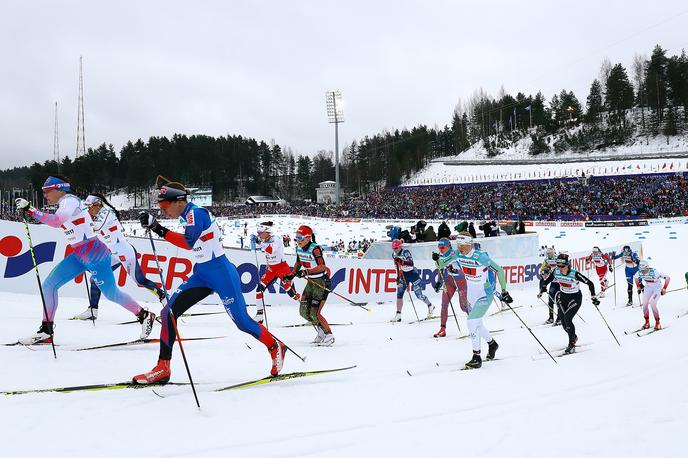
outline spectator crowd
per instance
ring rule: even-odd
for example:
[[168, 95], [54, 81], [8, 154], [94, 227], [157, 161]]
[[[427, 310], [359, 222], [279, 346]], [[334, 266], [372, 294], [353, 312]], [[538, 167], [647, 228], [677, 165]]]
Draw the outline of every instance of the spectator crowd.
[[[416, 219], [456, 220], [559, 220], [649, 218], [680, 216], [688, 216], [688, 186], [685, 174], [656, 174], [650, 175], [589, 177], [583, 178], [438, 186], [389, 188], [366, 195], [364, 199], [349, 199], [339, 205], [325, 205], [303, 202], [280, 206], [258, 207], [252, 205], [216, 206], [210, 208], [216, 216], [231, 217], [257, 217], [263, 214], [286, 214], [338, 218]], [[6, 204], [0, 210], [2, 219], [18, 220], [16, 212]], [[136, 220], [139, 210], [121, 211], [123, 219]]]

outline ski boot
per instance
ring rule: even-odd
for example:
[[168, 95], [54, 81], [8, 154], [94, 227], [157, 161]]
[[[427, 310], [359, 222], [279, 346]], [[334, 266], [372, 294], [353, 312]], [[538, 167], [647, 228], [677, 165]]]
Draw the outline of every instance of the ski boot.
[[258, 309], [254, 319], [257, 323], [261, 323], [262, 324], [264, 320], [264, 311], [265, 310], [261, 309], [259, 311]]
[[152, 330], [152, 328], [156, 318], [155, 314], [144, 309], [142, 309], [137, 316], [138, 320], [142, 327], [140, 337], [141, 340], [147, 339]]
[[560, 326], [562, 325], [561, 320], [561, 319], [557, 317], [557, 318], [554, 323], [554, 326]]
[[629, 299], [630, 300], [626, 303], [626, 307], [632, 307], [633, 305], [633, 301]]
[[481, 367], [482, 365], [482, 360], [480, 355], [480, 351], [473, 351], [473, 354], [472, 359], [465, 364], [465, 369], [476, 369]]
[[283, 366], [284, 358], [286, 351], [286, 347], [279, 341], [275, 340], [273, 346], [268, 349], [272, 360], [271, 376], [277, 376], [281, 371]]
[[604, 298], [605, 296], [605, 290], [606, 289], [602, 288], [598, 295], [598, 298]]
[[320, 346], [331, 346], [335, 343], [335, 339], [332, 333], [328, 333], [330, 334], [325, 334], [323, 340], [317, 345]]
[[396, 312], [395, 316], [389, 321], [391, 322], [401, 322], [401, 312]]
[[43, 321], [38, 331], [32, 335], [24, 338], [21, 338], [17, 341], [22, 345], [47, 344], [53, 343], [53, 323]]
[[499, 347], [498, 343], [493, 339], [492, 341], [488, 342], [488, 352], [486, 358], [487, 362], [495, 359], [496, 352]]
[[296, 293], [293, 298], [296, 302], [300, 302], [301, 298], [301, 294], [300, 293]]
[[655, 323], [654, 330], [658, 330], [662, 329], [659, 319], [656, 319]]
[[641, 329], [649, 329], [650, 327], [649, 317], [645, 317], [645, 321], [643, 325], [642, 324]]
[[554, 321], [553, 317], [549, 317], [544, 324], [546, 324], [550, 325], [554, 323]]
[[439, 331], [432, 336], [435, 338], [446, 337], [446, 328], [445, 326], [441, 326]]
[[429, 304], [428, 307], [428, 312], [427, 319], [429, 319], [433, 317], [434, 309], [435, 311], [435, 306], [431, 304]]
[[315, 327], [317, 334], [315, 338], [312, 342], [314, 344], [318, 345], [324, 341], [325, 335], [324, 331], [318, 326]]
[[564, 351], [565, 354], [568, 354], [575, 353], [576, 349], [577, 337], [572, 340], [570, 340], [568, 345]]
[[171, 375], [170, 360], [159, 359], [155, 367], [149, 372], [133, 376], [132, 383], [136, 385], [165, 384], [169, 381]]
[[75, 320], [91, 320], [95, 321], [97, 319], [98, 313], [98, 308], [94, 307], [88, 307], [85, 311], [79, 314], [75, 315], [72, 319]]

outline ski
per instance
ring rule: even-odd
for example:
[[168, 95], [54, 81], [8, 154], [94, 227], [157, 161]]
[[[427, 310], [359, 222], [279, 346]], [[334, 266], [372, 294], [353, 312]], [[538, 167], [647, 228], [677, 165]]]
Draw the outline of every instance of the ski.
[[659, 329], [650, 328], [648, 329], [637, 332], [636, 331], [636, 336], [639, 337], [641, 337], [649, 335], [654, 333], [655, 332], [660, 331], [667, 328], [669, 326], [666, 326]]
[[[202, 312], [200, 313], [193, 313], [183, 314], [179, 317], [181, 318], [185, 318], [199, 316], [204, 316], [221, 314], [225, 314], [227, 312]], [[139, 323], [139, 321], [137, 320], [131, 320], [133, 321], [129, 321], [117, 323], [119, 325], [123, 325]], [[158, 316], [156, 318], [156, 322], [161, 323], [161, 318], [162, 317]]]
[[[473, 368], [466, 366], [462, 366], [464, 367], [457, 369], [460, 371], [467, 371], [481, 369], [479, 368]], [[498, 361], [502, 359], [503, 358], [494, 358], [490, 360], [486, 359], [482, 360], [482, 364], [488, 363], [492, 361]]]
[[349, 370], [358, 367], [355, 365], [353, 366], [316, 371], [298, 372], [276, 375], [278, 376], [269, 376], [264, 378], [246, 382], [217, 389], [213, 391], [226, 391], [251, 387], [274, 382], [296, 378], [319, 375]]
[[[504, 329], [498, 329], [494, 330], [489, 330], [490, 334], [498, 334], [504, 331]], [[465, 334], [467, 335], [462, 335], [456, 338], [459, 339], [464, 339], [470, 337], [470, 334]]]
[[[511, 310], [507, 307], [507, 308], [502, 309], [492, 313], [487, 316], [492, 316], [497, 315], [504, 312]], [[515, 309], [523, 307], [523, 305], [515, 305], [517, 306], [512, 306], [511, 309]]]
[[[624, 333], [625, 335], [629, 335], [636, 334], [645, 330], [646, 330], [646, 328], [645, 328], [642, 327], [635, 330], [628, 331], [624, 331]], [[647, 329], [651, 329], [652, 328], [647, 328]]]
[[[130, 382], [121, 382], [123, 383], [100, 384], [75, 386], [69, 387], [48, 388], [40, 389], [13, 391], [7, 391], [1, 392], [5, 395], [13, 395], [54, 392], [67, 393], [82, 391], [94, 391], [115, 390], [132, 388], [137, 389], [151, 387], [160, 387], [165, 385], [157, 384], [141, 385]], [[188, 383], [182, 383], [168, 382], [166, 385], [179, 386], [188, 385]]]
[[[152, 343], [159, 343], [161, 339], [139, 339], [137, 340], [131, 341], [104, 345], [84, 348], [75, 349], [75, 351], [83, 351], [99, 349], [117, 347], [138, 345]], [[187, 341], [210, 340], [223, 338], [226, 336], [218, 336], [214, 337], [202, 337], [182, 338], [181, 341]]]
[[[409, 322], [409, 324], [413, 324], [422, 322], [427, 321], [433, 320], [441, 318], [440, 316], [436, 316], [432, 315], [434, 316], [430, 316], [417, 320], [416, 320]], [[453, 317], [455, 315], [451, 314], [447, 316], [449, 317]]]
[[[30, 345], [26, 345], [18, 341], [14, 342], [1, 344], [3, 346], [23, 346], [28, 348], [31, 349], [31, 347], [51, 346], [50, 345], [50, 343], [38, 343]], [[56, 348], [57, 347], [61, 345], [55, 344]]]
[[[301, 323], [281, 326], [281, 327], [286, 328], [303, 327], [312, 326], [312, 324], [308, 322], [304, 323]], [[344, 323], [329, 323], [329, 326], [344, 326], [353, 325], [353, 322], [348, 322]]]
[[680, 318], [688, 315], [688, 311], [685, 312], [681, 314], [677, 315], [677, 318]]

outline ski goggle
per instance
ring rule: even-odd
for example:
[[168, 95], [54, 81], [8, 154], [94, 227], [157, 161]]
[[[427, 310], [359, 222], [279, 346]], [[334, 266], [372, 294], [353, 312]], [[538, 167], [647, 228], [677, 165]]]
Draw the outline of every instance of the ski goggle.
[[473, 246], [473, 241], [471, 237], [465, 236], [458, 236], [456, 240], [457, 244], [461, 246]]
[[297, 235], [299, 234], [295, 235], [294, 239], [298, 242], [303, 241], [305, 238], [305, 236], [301, 235]]

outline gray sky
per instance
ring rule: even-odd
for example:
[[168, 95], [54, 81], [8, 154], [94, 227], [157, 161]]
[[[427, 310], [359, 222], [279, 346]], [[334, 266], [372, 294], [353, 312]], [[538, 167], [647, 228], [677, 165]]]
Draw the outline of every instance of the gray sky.
[[324, 92], [339, 88], [344, 95], [345, 123], [341, 126], [340, 145], [388, 129], [448, 123], [457, 100], [467, 98], [479, 86], [495, 96], [502, 84], [509, 93], [543, 91], [547, 99], [562, 89], [573, 90], [583, 103], [603, 56], [629, 67], [635, 51], [648, 54], [657, 42], [675, 54], [688, 45], [685, 26], [688, 15], [686, 0], [622, 1], [554, 1], [550, 0], [490, 1], [194, 1], [3, 1], [0, 22], [0, 169], [52, 158], [54, 103], [59, 102], [60, 154], [75, 156], [79, 54], [84, 56], [86, 147], [112, 142], [118, 152], [126, 140], [177, 133], [218, 135], [237, 134], [275, 142], [306, 154], [333, 147], [333, 127], [326, 122]]

